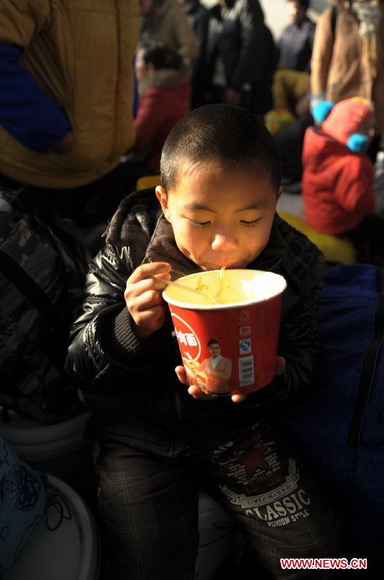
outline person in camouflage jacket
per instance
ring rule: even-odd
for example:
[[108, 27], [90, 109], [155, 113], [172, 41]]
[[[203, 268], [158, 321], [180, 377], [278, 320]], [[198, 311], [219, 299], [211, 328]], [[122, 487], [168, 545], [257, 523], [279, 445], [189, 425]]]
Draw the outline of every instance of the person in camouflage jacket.
[[42, 423], [56, 423], [83, 411], [76, 389], [65, 372], [63, 365], [70, 326], [78, 311], [82, 299], [86, 262], [74, 244], [64, 244], [47, 222], [46, 217], [40, 206], [39, 195], [11, 180], [4, 180], [0, 190], [0, 293], [1, 297], [0, 312], [0, 403], [4, 413], [10, 409]]

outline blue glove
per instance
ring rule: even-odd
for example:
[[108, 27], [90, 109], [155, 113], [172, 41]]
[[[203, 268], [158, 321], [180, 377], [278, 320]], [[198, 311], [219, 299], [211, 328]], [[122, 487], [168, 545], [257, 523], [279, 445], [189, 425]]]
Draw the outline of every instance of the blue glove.
[[316, 123], [321, 124], [328, 116], [334, 105], [334, 102], [326, 100], [320, 100], [311, 108], [311, 112], [314, 120]]
[[366, 148], [368, 141], [368, 137], [365, 135], [358, 133], [353, 133], [349, 138], [347, 142], [347, 147], [353, 152], [357, 153], [362, 151]]

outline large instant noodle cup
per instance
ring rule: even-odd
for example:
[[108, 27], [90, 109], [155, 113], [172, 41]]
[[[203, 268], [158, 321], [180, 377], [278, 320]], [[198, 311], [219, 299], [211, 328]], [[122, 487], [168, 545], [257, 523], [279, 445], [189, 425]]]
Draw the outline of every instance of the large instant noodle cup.
[[[199, 291], [200, 295], [171, 285], [163, 291], [163, 297], [169, 306], [183, 362], [189, 384], [198, 385], [204, 392], [229, 395], [257, 391], [269, 383], [275, 375], [276, 360], [280, 323], [282, 293], [286, 287], [285, 279], [280, 275], [264, 271], [240, 269], [205, 271], [178, 279], [179, 283]], [[205, 296], [204, 291], [217, 299], [220, 304], [214, 304], [211, 299]]]

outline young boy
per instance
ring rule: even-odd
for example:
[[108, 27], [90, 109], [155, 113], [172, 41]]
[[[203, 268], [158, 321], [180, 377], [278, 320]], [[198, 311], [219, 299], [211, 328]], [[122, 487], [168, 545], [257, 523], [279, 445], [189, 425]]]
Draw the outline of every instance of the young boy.
[[[309, 387], [317, 346], [314, 315], [324, 260], [314, 245], [275, 214], [280, 189], [279, 161], [272, 137], [248, 110], [230, 105], [209, 105], [190, 112], [174, 126], [164, 145], [161, 162], [162, 185], [156, 188], [158, 203], [150, 191], [135, 192], [123, 201], [108, 228], [105, 247], [91, 264], [83, 313], [74, 326], [67, 368], [77, 380], [93, 413], [88, 435], [98, 440], [101, 447], [96, 466], [100, 490], [99, 507], [106, 534], [109, 579], [192, 580], [198, 545], [198, 498], [201, 487], [208, 490], [242, 527], [258, 568], [273, 578], [293, 577], [280, 566], [280, 557], [331, 556], [339, 549], [338, 525], [312, 481], [268, 421], [268, 416], [282, 412], [282, 403]], [[256, 394], [214, 398], [201, 392], [195, 384], [188, 389], [169, 313], [161, 294], [165, 286], [161, 280], [220, 267], [270, 270], [282, 274], [289, 284], [284, 296], [276, 379]], [[294, 577], [307, 576], [304, 570]], [[318, 569], [316, 578], [325, 577]]]

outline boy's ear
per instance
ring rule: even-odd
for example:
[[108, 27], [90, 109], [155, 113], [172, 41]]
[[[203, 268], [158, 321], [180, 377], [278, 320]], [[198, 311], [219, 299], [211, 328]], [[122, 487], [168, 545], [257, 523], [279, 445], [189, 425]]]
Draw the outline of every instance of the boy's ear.
[[277, 194], [277, 201], [280, 198], [283, 192], [283, 188], [280, 186], [278, 191]]
[[161, 186], [157, 186], [155, 190], [157, 199], [159, 200], [164, 216], [168, 221], [169, 216], [167, 195], [164, 188]]

